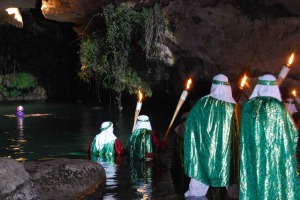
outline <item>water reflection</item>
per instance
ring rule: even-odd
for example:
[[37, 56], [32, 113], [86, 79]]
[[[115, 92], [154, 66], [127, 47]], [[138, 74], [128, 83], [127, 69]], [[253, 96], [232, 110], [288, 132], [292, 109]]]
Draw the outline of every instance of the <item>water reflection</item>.
[[[11, 151], [12, 151], [12, 154], [16, 156], [15, 160], [23, 162], [23, 161], [27, 160], [24, 156], [25, 152], [24, 150], [27, 143], [27, 141], [24, 137], [24, 118], [22, 117], [18, 117], [16, 118], [17, 126], [17, 137], [16, 139], [12, 138], [10, 139], [12, 142], [13, 143], [9, 146]], [[9, 155], [8, 157], [10, 157]]]
[[113, 189], [117, 187], [117, 182], [115, 177], [116, 177], [117, 164], [115, 164], [115, 160], [113, 156], [108, 156], [100, 157], [92, 156], [92, 160], [102, 165], [105, 170], [106, 174], [106, 187], [109, 189]]
[[141, 197], [141, 199], [148, 199], [152, 192], [152, 185], [151, 187], [152, 180], [153, 168], [152, 170], [153, 163], [148, 161], [131, 160], [130, 162], [130, 166], [131, 172], [130, 174], [131, 180], [134, 186], [135, 189], [136, 187], [137, 195]]
[[[104, 108], [95, 109], [93, 105], [36, 103], [32, 104], [28, 104], [24, 105], [27, 114], [32, 113], [53, 113], [53, 116], [41, 117], [26, 117], [22, 118], [6, 117], [14, 112], [17, 105], [12, 104], [6, 105], [2, 104], [0, 111], [0, 156], [10, 158], [21, 160], [25, 159], [30, 161], [41, 160], [47, 160], [60, 157], [87, 159], [91, 159], [86, 152], [92, 140], [99, 131], [99, 123], [105, 121], [110, 120], [114, 122], [116, 135], [124, 146], [131, 133], [133, 117], [132, 108], [125, 109], [120, 113]], [[98, 199], [176, 199], [172, 179], [169, 169], [171, 156], [171, 152], [161, 159], [165, 164], [159, 162], [153, 163], [148, 163], [137, 161], [130, 161], [127, 155], [110, 159], [105, 158], [95, 159], [106, 169], [107, 180], [103, 190], [100, 190], [99, 196], [90, 198], [91, 200]], [[165, 108], [160, 108], [160, 112], [147, 111], [153, 120], [152, 124], [156, 131], [163, 134], [167, 125], [163, 114]], [[170, 148], [173, 145], [168, 143]], [[172, 138], [172, 134], [168, 140]]]
[[[148, 162], [136, 160], [129, 160], [128, 157], [115, 156], [111, 156], [99, 157], [92, 156], [92, 160], [99, 163], [104, 167], [106, 174], [106, 191], [103, 197], [105, 199], [113, 199], [117, 198], [115, 191], [119, 191], [120, 192], [125, 190], [118, 187], [128, 180], [127, 186], [132, 186], [135, 190], [135, 196], [139, 199], [147, 199], [151, 196], [152, 190], [153, 163], [154, 162]], [[121, 181], [117, 176], [120, 177], [120, 173], [122, 173], [124, 167], [128, 167], [129, 174], [122, 174], [123, 177]], [[133, 194], [124, 194], [129, 197]], [[124, 180], [124, 179], [125, 176], [129, 177]]]

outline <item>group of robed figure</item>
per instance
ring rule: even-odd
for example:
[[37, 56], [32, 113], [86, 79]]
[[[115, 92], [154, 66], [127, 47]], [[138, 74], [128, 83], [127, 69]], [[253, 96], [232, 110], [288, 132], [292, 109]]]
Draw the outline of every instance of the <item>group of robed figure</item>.
[[[242, 111], [233, 97], [231, 87], [227, 77], [222, 73], [213, 78], [210, 94], [199, 99], [190, 111], [186, 121], [183, 137], [183, 162], [185, 174], [191, 178], [188, 191], [184, 194], [186, 198], [193, 196], [205, 196], [209, 187], [228, 187], [233, 184], [237, 186], [239, 193], [239, 199], [263, 199], [267, 200], [272, 199], [300, 199], [299, 180], [297, 173], [296, 149], [298, 137], [297, 128], [289, 112], [282, 102], [280, 90], [275, 77], [268, 74], [260, 77], [250, 98], [243, 106]], [[158, 151], [160, 142], [156, 133], [152, 129], [148, 116], [140, 115], [137, 120], [136, 126], [127, 142], [126, 149], [129, 154], [130, 159], [152, 160]], [[100, 134], [96, 135], [90, 147], [91, 154], [98, 156], [124, 154], [124, 149], [121, 143], [114, 134], [112, 122], [108, 121], [101, 124]]]

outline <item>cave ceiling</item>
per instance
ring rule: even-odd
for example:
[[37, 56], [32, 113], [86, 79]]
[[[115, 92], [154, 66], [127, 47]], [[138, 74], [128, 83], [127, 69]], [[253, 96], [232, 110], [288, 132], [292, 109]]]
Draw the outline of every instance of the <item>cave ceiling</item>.
[[[283, 86], [290, 87], [300, 87], [300, 0], [291, 0], [287, 1], [283, 0], [248, 1], [244, 4], [237, 0], [226, 0], [222, 1], [208, 0], [170, 0], [168, 1], [157, 1], [163, 4], [165, 12], [167, 17], [166, 22], [174, 28], [172, 33], [168, 33], [168, 45], [176, 62], [171, 64], [184, 69], [188, 63], [193, 66], [194, 73], [200, 78], [210, 76], [219, 72], [225, 73], [230, 77], [234, 77], [244, 69], [250, 70], [253, 77], [256, 77], [264, 73], [269, 73], [278, 74], [283, 64], [287, 62], [289, 55], [295, 51], [295, 58], [290, 73]], [[21, 16], [27, 16], [26, 24], [30, 25], [36, 22], [28, 20], [28, 13], [33, 9], [41, 9], [42, 14], [45, 19], [58, 22], [72, 23], [75, 30], [80, 30], [80, 28], [86, 26], [93, 15], [99, 12], [103, 6], [111, 1], [99, 0], [12, 0], [0, 0], [0, 26], [11, 25], [21, 28], [25, 25], [15, 20], [13, 15], [9, 15], [6, 8], [18, 8], [20, 12]], [[133, 7], [146, 5], [152, 2], [147, 0], [141, 1], [112, 1], [114, 2], [125, 3]]]

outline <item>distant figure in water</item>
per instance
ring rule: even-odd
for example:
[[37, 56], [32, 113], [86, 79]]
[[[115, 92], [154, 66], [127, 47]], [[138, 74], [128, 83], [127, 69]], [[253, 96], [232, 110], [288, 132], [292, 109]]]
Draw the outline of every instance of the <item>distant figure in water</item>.
[[129, 138], [127, 144], [127, 151], [129, 152], [130, 156], [131, 159], [135, 159], [149, 161], [153, 160], [159, 148], [159, 142], [160, 144], [159, 138], [156, 132], [152, 130], [152, 128], [150, 122], [149, 117], [145, 115], [140, 115], [137, 120], [137, 123], [134, 131]]
[[110, 121], [106, 121], [108, 122], [103, 122], [100, 129], [101, 132], [95, 136], [89, 151], [93, 156], [97, 156], [101, 157], [106, 156], [110, 156], [119, 155], [124, 153], [124, 150], [122, 145], [118, 138], [114, 135], [113, 130], [113, 123]]
[[24, 117], [25, 116], [24, 109], [22, 106], [18, 106], [16, 110], [16, 117]]

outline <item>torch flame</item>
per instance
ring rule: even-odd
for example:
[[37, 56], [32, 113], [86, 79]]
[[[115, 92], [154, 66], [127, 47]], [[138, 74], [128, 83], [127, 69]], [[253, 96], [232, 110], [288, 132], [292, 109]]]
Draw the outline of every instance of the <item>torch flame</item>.
[[189, 89], [190, 87], [191, 82], [192, 84], [192, 79], [190, 77], [187, 82], [186, 89]]
[[296, 91], [297, 90], [293, 90], [292, 93], [295, 98], [297, 96]]
[[22, 17], [20, 13], [18, 8], [7, 8], [6, 10], [9, 15], [15, 14], [14, 15], [14, 17], [15, 19], [23, 24]]
[[141, 102], [142, 101], [143, 95], [139, 89], [138, 93], [139, 99], [138, 101]]
[[42, 11], [47, 8], [47, 6], [45, 2], [43, 0], [41, 8]]
[[293, 62], [294, 57], [294, 53], [292, 53], [290, 57], [288, 62], [288, 66], [290, 66]]
[[243, 89], [245, 82], [246, 84], [247, 77], [245, 74], [241, 82], [241, 86]]

